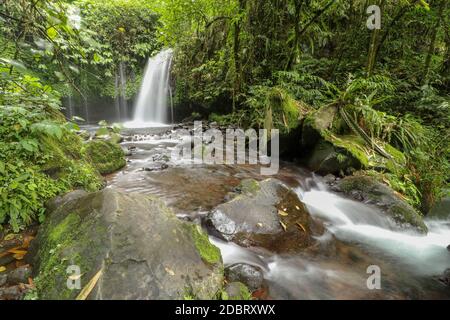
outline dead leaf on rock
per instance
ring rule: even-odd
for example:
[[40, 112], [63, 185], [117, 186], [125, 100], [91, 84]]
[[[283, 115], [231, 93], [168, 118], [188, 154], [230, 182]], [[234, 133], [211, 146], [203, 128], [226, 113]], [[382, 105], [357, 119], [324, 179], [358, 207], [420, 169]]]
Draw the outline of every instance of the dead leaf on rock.
[[176, 275], [175, 274], [175, 272], [169, 268], [167, 267], [165, 267], [166, 272], [172, 276]]
[[281, 226], [282, 226], [285, 232], [286, 232], [287, 228], [286, 224], [285, 224], [281, 221], [279, 221]]
[[283, 211], [279, 210], [278, 213], [280, 216], [285, 216], [283, 217], [288, 216], [288, 213], [287, 213]]
[[306, 233], [306, 229], [305, 228], [301, 223], [297, 222], [296, 225], [300, 228], [298, 229], [304, 230], [302, 231]]

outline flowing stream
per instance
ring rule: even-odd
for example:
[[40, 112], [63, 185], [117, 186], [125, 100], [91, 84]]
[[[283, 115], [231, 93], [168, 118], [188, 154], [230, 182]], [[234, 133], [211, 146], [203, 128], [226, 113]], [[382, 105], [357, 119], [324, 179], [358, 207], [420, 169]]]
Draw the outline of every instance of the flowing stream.
[[[425, 236], [404, 231], [399, 233], [392, 222], [371, 206], [345, 198], [338, 194], [331, 192], [321, 178], [290, 163], [282, 163], [279, 173], [275, 177], [294, 189], [313, 217], [323, 224], [325, 233], [316, 235], [317, 242], [315, 246], [299, 254], [278, 255], [261, 248], [245, 248], [210, 237], [212, 241], [221, 249], [225, 265], [245, 263], [261, 267], [268, 287], [264, 299], [450, 299], [450, 290], [437, 279], [450, 265], [450, 253], [446, 248], [450, 243], [450, 221], [426, 220], [430, 232]], [[224, 202], [227, 195], [245, 178], [264, 179], [268, 177], [260, 176], [258, 167], [246, 165], [188, 165], [182, 162], [175, 162], [170, 159], [171, 150], [184, 139], [179, 130], [160, 129], [148, 130], [138, 135], [129, 132], [128, 141], [123, 143], [123, 148], [130, 148], [133, 152], [125, 169], [109, 177], [109, 187], [128, 192], [136, 192], [157, 195], [182, 219], [200, 222], [211, 209]], [[380, 266], [381, 272], [381, 290], [369, 290], [367, 286], [367, 268], [372, 265]]]

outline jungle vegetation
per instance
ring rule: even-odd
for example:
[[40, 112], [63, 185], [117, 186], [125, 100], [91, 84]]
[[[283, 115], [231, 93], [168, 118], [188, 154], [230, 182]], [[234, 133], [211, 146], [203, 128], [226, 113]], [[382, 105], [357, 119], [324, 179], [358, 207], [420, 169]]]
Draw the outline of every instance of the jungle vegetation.
[[[164, 47], [172, 47], [175, 53], [172, 77], [176, 110], [226, 125], [277, 128], [288, 133], [303, 125], [310, 115], [325, 107], [337, 110], [335, 120], [326, 130], [327, 137], [349, 134], [361, 137], [370, 163], [374, 154], [397, 159], [395, 168], [365, 167], [365, 174], [375, 175], [390, 185], [425, 214], [448, 190], [449, 177], [450, 83], [450, 3], [445, 0], [196, 0], [0, 0], [0, 223], [9, 223], [17, 231], [44, 215], [43, 203], [57, 194], [80, 187], [90, 190], [100, 189], [102, 183], [97, 172], [86, 159], [85, 151], [77, 135], [77, 119], [65, 119], [61, 112], [61, 98], [70, 95], [84, 97], [94, 94], [114, 96], [121, 94], [131, 97], [135, 94], [147, 59]], [[370, 4], [381, 7], [381, 29], [368, 30], [366, 23], [370, 15], [366, 11]], [[125, 88], [114, 86], [121, 71], [129, 80]], [[56, 171], [48, 165], [59, 161], [62, 170]]]

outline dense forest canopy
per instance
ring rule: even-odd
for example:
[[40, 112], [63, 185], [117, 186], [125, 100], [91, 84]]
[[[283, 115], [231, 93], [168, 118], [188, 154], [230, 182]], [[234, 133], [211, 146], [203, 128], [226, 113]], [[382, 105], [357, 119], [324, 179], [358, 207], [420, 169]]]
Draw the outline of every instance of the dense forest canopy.
[[[94, 94], [132, 97], [136, 95], [146, 60], [164, 47], [172, 47], [175, 53], [171, 79], [177, 112], [236, 126], [279, 128], [283, 134], [290, 134], [313, 113], [331, 107], [339, 116], [322, 133], [329, 139], [350, 135], [360, 137], [365, 148], [354, 153], [360, 153], [366, 171], [389, 184], [424, 213], [448, 190], [449, 172], [450, 88], [450, 3], [446, 0], [265, 0], [157, 0], [74, 0], [1, 0], [0, 5], [0, 207], [0, 223], [8, 222], [17, 230], [43, 215], [43, 203], [56, 194], [79, 187], [94, 190], [102, 187], [98, 175], [89, 163], [82, 163], [83, 150], [77, 149], [77, 119], [65, 119], [61, 113], [61, 98], [65, 96], [87, 97]], [[381, 10], [381, 30], [367, 28], [368, 5], [378, 5]], [[381, 158], [397, 158], [395, 166], [380, 168], [377, 161]], [[60, 157], [62, 171], [55, 176], [48, 166]], [[114, 86], [120, 73], [125, 74], [127, 82]], [[64, 148], [74, 145], [73, 150], [62, 150], [57, 142], [65, 139]], [[60, 154], [73, 152], [68, 160]]]

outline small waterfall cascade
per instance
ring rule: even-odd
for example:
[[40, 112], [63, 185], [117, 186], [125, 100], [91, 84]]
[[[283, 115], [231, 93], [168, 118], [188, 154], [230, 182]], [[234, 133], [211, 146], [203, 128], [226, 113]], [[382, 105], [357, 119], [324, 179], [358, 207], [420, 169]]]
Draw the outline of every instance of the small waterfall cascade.
[[169, 102], [170, 90], [169, 80], [172, 57], [172, 49], [167, 49], [162, 51], [155, 56], [149, 59], [145, 70], [143, 79], [136, 103], [134, 117], [132, 122], [127, 123], [127, 126], [138, 127], [145, 127], [160, 126], [165, 124], [169, 121], [168, 102]]

